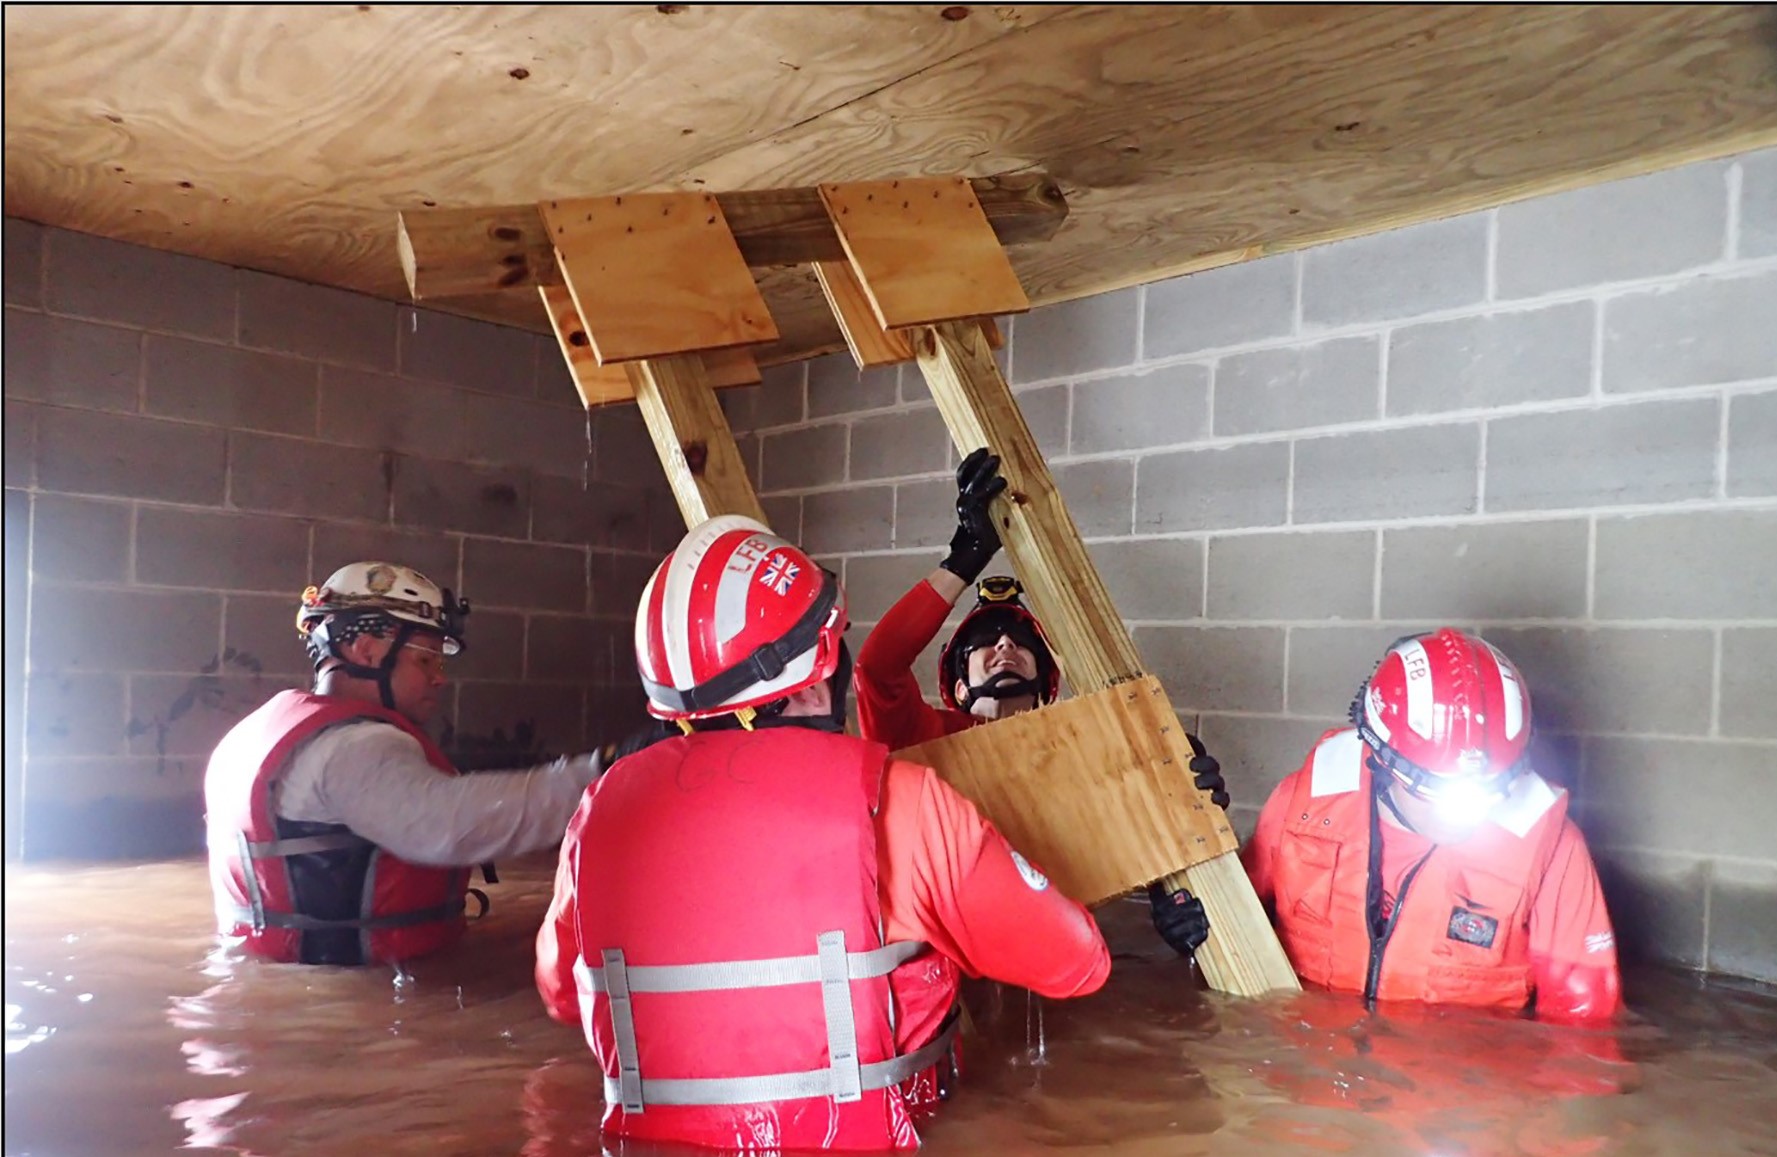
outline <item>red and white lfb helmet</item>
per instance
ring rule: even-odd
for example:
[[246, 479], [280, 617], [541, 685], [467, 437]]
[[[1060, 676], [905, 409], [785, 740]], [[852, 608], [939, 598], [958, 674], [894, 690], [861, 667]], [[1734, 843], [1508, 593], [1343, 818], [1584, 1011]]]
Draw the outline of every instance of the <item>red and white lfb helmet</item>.
[[740, 711], [773, 702], [831, 676], [839, 664], [847, 612], [839, 581], [799, 549], [749, 517], [724, 514], [693, 528], [655, 571], [638, 605], [635, 639], [638, 666], [653, 716], [671, 720], [693, 720]]
[[1379, 764], [1417, 795], [1431, 795], [1452, 781], [1491, 782], [1500, 790], [1526, 768], [1532, 720], [1528, 689], [1514, 664], [1488, 642], [1449, 627], [1399, 640], [1388, 651], [1351, 706], [1352, 721]]

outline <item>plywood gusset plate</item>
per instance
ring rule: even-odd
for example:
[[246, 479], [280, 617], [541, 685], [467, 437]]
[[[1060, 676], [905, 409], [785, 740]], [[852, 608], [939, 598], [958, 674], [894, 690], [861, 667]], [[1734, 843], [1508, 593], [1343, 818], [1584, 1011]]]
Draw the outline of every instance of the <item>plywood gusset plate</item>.
[[[586, 408], [634, 400], [635, 394], [624, 363], [599, 366], [570, 293], [564, 284], [538, 286], [560, 348], [568, 365], [576, 389]], [[699, 352], [711, 388], [723, 388], [757, 384], [763, 378], [752, 351], [747, 346]]]
[[819, 191], [878, 324], [888, 330], [982, 316], [1028, 311], [1030, 303], [968, 180], [954, 177], [818, 185]]
[[561, 270], [600, 365], [775, 340], [779, 334], [713, 194], [656, 193], [542, 202], [540, 207]]

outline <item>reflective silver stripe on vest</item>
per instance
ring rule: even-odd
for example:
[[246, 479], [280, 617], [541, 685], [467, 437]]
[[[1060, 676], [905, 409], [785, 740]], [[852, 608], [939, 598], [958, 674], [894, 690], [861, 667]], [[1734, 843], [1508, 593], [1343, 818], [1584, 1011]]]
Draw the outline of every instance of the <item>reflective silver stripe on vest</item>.
[[[823, 976], [819, 955], [741, 961], [679, 965], [626, 966], [628, 991], [632, 993], [682, 993], [730, 990], [822, 982]], [[905, 940], [867, 951], [845, 954], [847, 979], [852, 980], [873, 979], [887, 974], [927, 949], [926, 943]], [[606, 992], [608, 986], [602, 968], [586, 966], [582, 969], [594, 992]]]
[[606, 990], [612, 1017], [614, 1038], [618, 1057], [619, 1078], [615, 1090], [607, 1090], [607, 1098], [620, 1102], [627, 1113], [642, 1113], [644, 1108], [637, 1042], [627, 969], [621, 949], [607, 949], [602, 952], [602, 971], [607, 983]]
[[[830, 1068], [797, 1073], [735, 1078], [651, 1079], [644, 1082], [646, 1103], [654, 1105], [695, 1106], [749, 1104], [835, 1095]], [[933, 1041], [912, 1053], [859, 1067], [860, 1092], [894, 1087], [942, 1060], [959, 1030], [960, 1018], [955, 1018]], [[603, 1086], [607, 1103], [614, 1103], [622, 1097], [621, 1082], [606, 1076]], [[625, 1111], [642, 1111], [630, 1108], [626, 1101]]]
[[840, 1103], [856, 1102], [862, 1097], [857, 1049], [857, 1037], [843, 930], [836, 930], [819, 934], [817, 952], [828, 1046], [831, 1095]]
[[[882, 977], [929, 948], [924, 942], [904, 941], [857, 953], [846, 952], [843, 929], [818, 934], [815, 955], [683, 965], [628, 966], [621, 949], [603, 949], [601, 967], [592, 967], [582, 958], [576, 963], [576, 977], [593, 993], [603, 992], [609, 998], [619, 1077], [605, 1079], [607, 1103], [620, 1103], [626, 1113], [643, 1113], [646, 1104], [687, 1105], [742, 1104], [830, 1096], [842, 1103], [859, 1101], [864, 1091], [892, 1086], [937, 1061], [955, 1026], [926, 1047], [904, 1057], [860, 1066], [850, 982]], [[750, 1077], [643, 1080], [639, 1070], [639, 1055], [631, 994], [724, 991], [814, 983], [821, 984], [829, 1057], [827, 1069]]]
[[251, 844], [244, 831], [236, 831], [237, 846], [243, 880], [248, 900], [248, 917], [254, 933], [262, 933], [266, 926], [266, 914], [261, 889], [252, 865]]

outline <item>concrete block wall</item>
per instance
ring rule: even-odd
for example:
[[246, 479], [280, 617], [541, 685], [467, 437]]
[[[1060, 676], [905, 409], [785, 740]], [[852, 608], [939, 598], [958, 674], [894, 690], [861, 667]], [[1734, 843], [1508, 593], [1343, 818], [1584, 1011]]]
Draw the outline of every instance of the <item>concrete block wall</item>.
[[493, 767], [595, 744], [638, 723], [640, 698], [627, 657], [635, 599], [664, 546], [652, 527], [678, 523], [661, 471], [631, 406], [586, 417], [551, 338], [10, 219], [4, 225], [4, 460], [6, 551], [6, 846], [9, 857], [140, 855], [197, 848], [204, 759], [226, 727], [279, 688], [306, 685], [308, 667], [292, 625], [299, 591], [347, 561], [375, 556], [409, 563], [470, 599], [469, 650], [453, 663], [440, 737], [466, 767]]
[[[1004, 360], [1024, 413], [1146, 661], [1225, 766], [1242, 828], [1324, 729], [1340, 725], [1356, 688], [1393, 638], [1448, 622], [1480, 630], [1520, 663], [1535, 693], [1541, 771], [1571, 789], [1628, 950], [1697, 968], [1777, 980], [1777, 237], [1777, 152], [1768, 151], [1610, 184], [1046, 308], [1013, 320]], [[773, 522], [844, 574], [858, 641], [893, 600], [937, 563], [952, 530], [952, 451], [916, 366], [859, 372], [844, 354], [770, 372], [764, 385], [725, 396]], [[935, 669], [936, 645], [921, 660], [922, 679]]]

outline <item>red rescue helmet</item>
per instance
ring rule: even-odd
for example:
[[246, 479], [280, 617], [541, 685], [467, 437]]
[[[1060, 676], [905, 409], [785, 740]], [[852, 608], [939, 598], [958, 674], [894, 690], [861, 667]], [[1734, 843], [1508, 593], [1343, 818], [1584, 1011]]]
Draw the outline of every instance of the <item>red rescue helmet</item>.
[[638, 667], [654, 717], [671, 720], [693, 720], [740, 712], [778, 700], [830, 677], [839, 665], [846, 619], [845, 597], [836, 577], [813, 562], [808, 555], [751, 518], [724, 514], [692, 528], [655, 571], [641, 597], [636, 618], [635, 643]]
[[1379, 766], [1416, 795], [1430, 797], [1454, 782], [1489, 783], [1499, 792], [1527, 767], [1532, 724], [1531, 703], [1525, 682], [1511, 661], [1487, 642], [1451, 627], [1404, 638], [1392, 645], [1351, 705], [1351, 720]]
[[[939, 695], [947, 708], [968, 711], [974, 699], [985, 695], [1000, 698], [1029, 694], [1045, 705], [1057, 699], [1061, 678], [1051, 647], [1038, 619], [1021, 603], [1022, 585], [1011, 576], [988, 576], [977, 585], [977, 601], [946, 644], [939, 658]], [[1010, 680], [984, 687], [971, 687], [968, 702], [959, 702], [954, 691], [958, 681], [968, 684], [968, 658], [972, 651], [995, 644], [1004, 635], [1033, 654], [1037, 666], [1036, 680]]]

